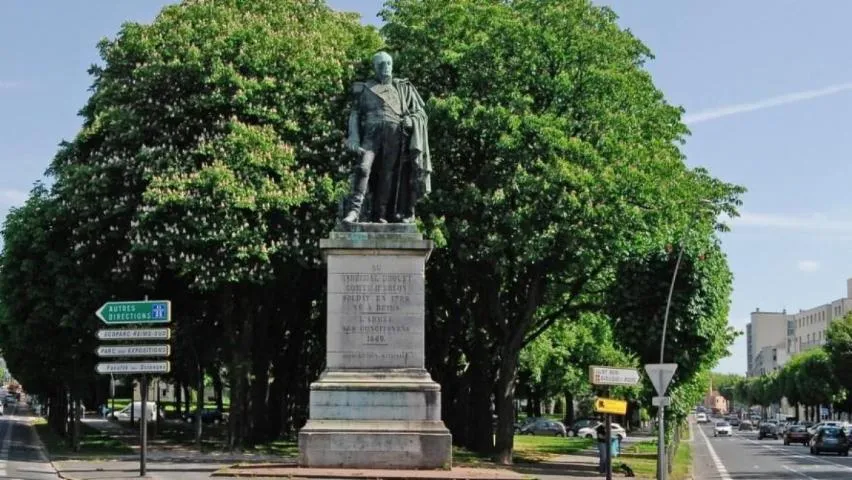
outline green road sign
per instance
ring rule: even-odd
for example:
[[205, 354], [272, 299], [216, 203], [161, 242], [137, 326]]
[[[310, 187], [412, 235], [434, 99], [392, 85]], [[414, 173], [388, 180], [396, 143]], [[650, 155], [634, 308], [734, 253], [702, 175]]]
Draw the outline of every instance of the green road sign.
[[99, 309], [95, 313], [98, 318], [108, 325], [123, 324], [146, 324], [169, 323], [171, 320], [171, 303], [167, 300], [152, 300], [150, 301], [127, 301], [107, 302]]

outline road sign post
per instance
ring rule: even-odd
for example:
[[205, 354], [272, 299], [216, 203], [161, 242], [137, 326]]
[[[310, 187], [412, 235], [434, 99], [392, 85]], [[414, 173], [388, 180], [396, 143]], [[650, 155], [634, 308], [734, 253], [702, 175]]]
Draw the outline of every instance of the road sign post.
[[597, 385], [611, 385], [632, 386], [638, 384], [640, 380], [640, 376], [638, 370], [633, 368], [625, 368], [602, 366], [593, 366], [589, 366], [589, 373], [590, 383]]
[[[640, 380], [639, 372], [633, 368], [626, 368], [591, 365], [589, 369], [589, 379], [591, 384], [605, 386], [605, 393], [609, 394], [609, 386], [630, 386], [638, 384]], [[605, 414], [605, 455], [604, 466], [607, 480], [612, 480], [611, 414], [626, 415], [627, 401], [605, 398], [596, 398], [595, 405], [595, 411]]]
[[[140, 462], [140, 476], [145, 476], [147, 468], [148, 374], [169, 372], [172, 364], [167, 360], [151, 360], [170, 356], [172, 347], [168, 344], [118, 345], [100, 345], [96, 352], [100, 358], [133, 359], [137, 361], [104, 362], [96, 364], [96, 372], [100, 374], [110, 374], [111, 378], [116, 374], [141, 375]], [[170, 323], [172, 311], [170, 300], [148, 300], [147, 295], [143, 301], [117, 301], [104, 303], [94, 314], [106, 325], [146, 325]], [[104, 341], [142, 341], [169, 340], [172, 332], [167, 328], [121, 328], [97, 330], [98, 339]], [[131, 401], [131, 421], [133, 404]]]
[[[657, 364], [646, 364], [645, 369], [655, 389], [660, 397], [664, 397], [670, 382], [677, 368], [677, 364], [670, 364], [661, 363]], [[661, 400], [658, 409], [658, 480], [665, 480], [667, 472], [666, 453], [664, 418], [664, 413], [667, 402]]]
[[171, 302], [167, 300], [124, 301], [107, 302], [98, 309], [95, 314], [101, 321], [108, 325], [133, 324], [147, 324], [170, 323], [171, 319]]

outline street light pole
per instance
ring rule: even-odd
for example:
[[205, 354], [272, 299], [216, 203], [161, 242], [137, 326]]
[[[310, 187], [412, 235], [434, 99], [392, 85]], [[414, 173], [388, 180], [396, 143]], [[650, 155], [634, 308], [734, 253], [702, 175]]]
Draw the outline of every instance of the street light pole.
[[[658, 409], [658, 448], [657, 469], [658, 473], [657, 480], [665, 480], [667, 475], [666, 450], [664, 420], [665, 405], [661, 403]], [[665, 339], [668, 319], [674, 286], [684, 250], [684, 243], [682, 243], [678, 254], [668, 294], [667, 302], [664, 317], [660, 350], [660, 364], [664, 364], [664, 359]], [[663, 384], [662, 377], [660, 383]], [[661, 378], [663, 373], [660, 371]]]
[[[664, 418], [665, 406], [661, 403], [658, 409], [658, 437], [657, 480], [665, 480], [667, 476], [666, 449], [665, 438]], [[686, 242], [682, 241], [680, 246], [669, 289], [665, 311], [662, 332], [660, 350], [660, 364], [664, 363], [665, 340], [666, 336], [668, 319], [674, 287], [684, 251]], [[697, 215], [690, 222], [687, 228], [687, 233], [691, 229], [698, 217]], [[701, 204], [711, 204], [711, 202], [702, 199]], [[660, 375], [660, 383], [663, 384], [662, 377], [663, 374], [661, 370]]]

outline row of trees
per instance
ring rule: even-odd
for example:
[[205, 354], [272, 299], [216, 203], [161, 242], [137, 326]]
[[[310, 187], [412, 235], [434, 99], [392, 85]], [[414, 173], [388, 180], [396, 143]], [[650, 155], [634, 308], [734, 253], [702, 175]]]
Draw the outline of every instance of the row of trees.
[[[99, 43], [102, 65], [92, 67], [92, 96], [82, 110], [83, 128], [73, 140], [62, 143], [48, 171], [51, 186], [36, 185], [25, 205], [9, 213], [4, 226], [0, 278], [0, 345], [12, 371], [28, 390], [50, 400], [53, 427], [64, 432], [68, 398], [104, 399], [107, 380], [94, 375], [97, 320], [92, 313], [106, 299], [171, 298], [175, 324], [172, 382], [201, 388], [205, 375], [230, 388], [229, 446], [235, 448], [294, 434], [307, 417], [308, 384], [318, 376], [324, 363], [324, 273], [317, 241], [332, 230], [351, 160], [343, 148], [349, 84], [370, 75], [369, 57], [381, 47], [394, 52], [397, 69], [414, 80], [428, 104], [435, 171], [433, 193], [420, 207], [421, 229], [438, 244], [427, 270], [427, 365], [443, 390], [443, 413], [457, 443], [511, 462], [515, 391], [582, 394], [585, 365], [592, 363], [635, 365], [657, 362], [666, 295], [678, 253], [684, 257], [673, 298], [664, 361], [679, 363], [671, 419], [682, 418], [703, 392], [708, 370], [725, 354], [735, 334], [726, 324], [732, 278], [717, 237], [719, 215], [735, 216], [742, 189], [686, 165], [679, 147], [688, 133], [679, 108], [668, 104], [643, 66], [652, 54], [633, 34], [618, 27], [614, 12], [584, 0], [391, 0], [385, 5], [382, 33], [316, 0], [196, 0], [166, 7], [151, 25], [125, 24], [116, 38]], [[647, 405], [652, 391], [647, 383], [634, 399]], [[498, 418], [495, 442], [491, 426], [494, 411]]]
[[824, 346], [811, 349], [794, 356], [777, 371], [762, 376], [720, 379], [719, 392], [726, 397], [747, 405], [758, 405], [765, 408], [773, 404], [779, 404], [784, 397], [790, 405], [796, 405], [796, 416], [810, 420], [820, 419], [819, 406], [831, 407], [833, 414], [842, 413], [852, 414], [852, 376], [848, 367], [852, 361], [852, 314], [848, 314], [844, 317], [831, 322], [826, 332], [826, 342]]

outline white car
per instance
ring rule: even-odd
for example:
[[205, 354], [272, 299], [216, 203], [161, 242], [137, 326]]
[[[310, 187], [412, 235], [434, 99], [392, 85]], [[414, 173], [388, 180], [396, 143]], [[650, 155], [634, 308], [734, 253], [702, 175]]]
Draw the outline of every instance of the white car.
[[714, 437], [723, 436], [732, 436], [732, 427], [729, 422], [724, 421], [720, 421], [715, 423], [714, 428]]
[[[594, 438], [596, 437], [596, 430], [599, 425], [602, 425], [602, 423], [597, 423], [588, 427], [581, 428], [577, 433], [577, 437]], [[612, 437], [616, 437], [623, 441], [627, 439], [627, 435], [626, 431], [623, 427], [616, 423], [611, 423], [611, 433]]]
[[695, 417], [697, 423], [706, 423], [709, 421], [707, 415], [704, 413], [697, 413]]
[[832, 427], [841, 428], [845, 430], [849, 426], [848, 422], [832, 421], [825, 421], [816, 424], [808, 428], [808, 432], [811, 436], [815, 435], [818, 429], [822, 427]]

